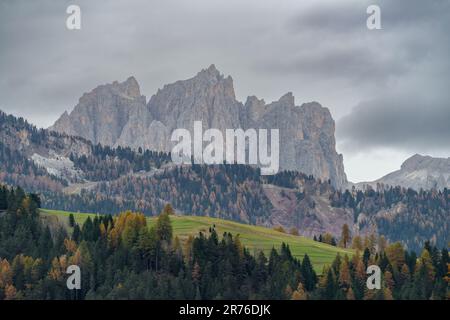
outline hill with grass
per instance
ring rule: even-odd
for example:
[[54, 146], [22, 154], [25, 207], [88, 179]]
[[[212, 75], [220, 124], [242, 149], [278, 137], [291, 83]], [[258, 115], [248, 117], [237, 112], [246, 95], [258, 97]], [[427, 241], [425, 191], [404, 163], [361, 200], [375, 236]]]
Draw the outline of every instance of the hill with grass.
[[[321, 273], [324, 266], [332, 263], [338, 252], [343, 256], [346, 254], [350, 256], [353, 254], [353, 250], [336, 247], [309, 239], [304, 237], [289, 234], [263, 227], [238, 223], [232, 221], [215, 218], [199, 216], [187, 216], [171, 215], [170, 219], [172, 223], [174, 233], [182, 242], [187, 240], [190, 235], [194, 236], [201, 232], [208, 233], [210, 227], [214, 227], [219, 235], [227, 232], [239, 237], [243, 244], [251, 251], [256, 252], [263, 251], [267, 256], [273, 247], [279, 249], [283, 242], [289, 245], [292, 255], [298, 258], [303, 258], [306, 253], [309, 256], [316, 272]], [[84, 213], [79, 213], [64, 211], [41, 209], [41, 216], [48, 224], [62, 224], [69, 229], [69, 214], [73, 214], [76, 222], [81, 226], [88, 217], [94, 218], [96, 214]], [[147, 222], [149, 226], [155, 223], [157, 217], [147, 217]]]

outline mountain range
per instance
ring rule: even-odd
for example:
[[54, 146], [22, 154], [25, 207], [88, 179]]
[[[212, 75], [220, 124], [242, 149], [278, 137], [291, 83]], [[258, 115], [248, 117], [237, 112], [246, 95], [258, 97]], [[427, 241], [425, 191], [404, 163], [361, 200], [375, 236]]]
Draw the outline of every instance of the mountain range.
[[344, 170], [342, 155], [336, 152], [335, 143], [335, 123], [328, 109], [316, 102], [306, 103], [296, 107], [292, 93], [287, 93], [277, 101], [268, 104], [254, 96], [248, 97], [245, 103], [239, 102], [235, 96], [232, 78], [223, 76], [213, 64], [190, 79], [178, 81], [164, 86], [146, 102], [146, 98], [141, 94], [138, 82], [133, 76], [121, 83], [116, 82], [99, 86], [81, 97], [78, 103], [70, 113], [66, 112], [48, 129], [86, 138], [96, 144], [131, 147], [136, 150], [140, 148], [168, 152], [172, 149], [171, 134], [175, 129], [184, 128], [193, 133], [193, 121], [202, 121], [204, 129], [213, 128], [221, 130], [241, 128], [270, 129], [279, 129], [280, 139], [280, 170], [293, 170], [309, 174], [324, 181], [330, 180], [333, 185], [339, 188], [346, 185], [347, 179]]
[[[401, 241], [411, 249], [421, 248], [426, 240], [442, 246], [448, 242], [449, 229], [450, 195], [447, 188], [449, 180], [449, 160], [416, 155], [405, 161], [401, 169], [374, 182], [364, 183], [374, 188], [364, 188], [364, 184], [348, 185], [340, 156], [335, 149], [334, 122], [328, 110], [314, 102], [295, 107], [293, 95], [289, 93], [271, 104], [250, 96], [244, 105], [235, 99], [231, 77], [224, 78], [213, 65], [190, 79], [164, 86], [147, 102], [134, 78], [101, 86], [83, 95], [71, 114], [65, 112], [50, 130], [38, 129], [23, 119], [0, 112], [0, 182], [24, 188], [29, 192], [40, 193], [44, 208], [73, 211], [113, 214], [126, 210], [143, 212], [148, 215], [155, 215], [169, 202], [178, 214], [210, 216], [270, 227], [296, 228], [300, 234], [310, 237], [328, 233], [338, 238], [344, 224], [350, 226], [352, 234], [366, 235], [374, 233], [383, 234], [389, 241]], [[281, 167], [291, 171], [282, 171], [272, 176], [261, 176], [256, 168], [243, 165], [191, 165], [175, 166], [170, 159], [169, 131], [179, 127], [188, 128], [196, 120], [200, 120], [208, 126], [222, 130], [230, 128], [279, 128], [281, 140]]]

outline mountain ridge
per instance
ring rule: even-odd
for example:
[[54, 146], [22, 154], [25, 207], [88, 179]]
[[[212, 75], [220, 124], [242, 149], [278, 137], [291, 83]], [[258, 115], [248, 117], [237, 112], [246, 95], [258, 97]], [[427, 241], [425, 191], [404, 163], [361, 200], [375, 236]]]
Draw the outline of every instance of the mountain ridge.
[[[335, 187], [346, 186], [347, 179], [345, 174], [342, 155], [336, 152], [335, 131], [335, 123], [328, 109], [316, 102], [306, 103], [296, 107], [293, 94], [289, 92], [276, 101], [266, 104], [264, 100], [250, 95], [244, 103], [238, 101], [235, 95], [232, 77], [221, 74], [214, 64], [198, 73], [193, 77], [164, 85], [146, 102], [139, 90], [135, 90], [131, 100], [123, 101], [120, 96], [127, 86], [116, 82], [108, 86], [116, 86], [116, 90], [108, 90], [101, 86], [96, 88], [87, 94], [89, 99], [81, 99], [70, 114], [65, 113], [49, 129], [84, 137], [96, 144], [115, 146], [128, 146], [136, 150], [140, 148], [169, 152], [174, 144], [170, 140], [171, 131], [183, 127], [193, 133], [193, 121], [202, 121], [204, 128], [216, 128], [220, 130], [241, 128], [245, 129], [254, 128], [270, 129], [275, 128], [280, 130], [280, 170], [294, 170], [312, 175], [325, 181], [329, 179]], [[134, 78], [134, 87], [140, 88]]]
[[437, 189], [442, 190], [445, 188], [450, 188], [450, 157], [446, 158], [433, 157], [426, 155], [415, 154], [403, 162], [400, 169], [387, 174], [376, 180], [369, 182], [361, 182], [354, 184], [359, 188], [364, 188], [364, 186], [368, 186], [375, 187], [380, 184], [392, 186], [400, 185], [406, 188], [411, 188], [416, 190], [423, 189]]

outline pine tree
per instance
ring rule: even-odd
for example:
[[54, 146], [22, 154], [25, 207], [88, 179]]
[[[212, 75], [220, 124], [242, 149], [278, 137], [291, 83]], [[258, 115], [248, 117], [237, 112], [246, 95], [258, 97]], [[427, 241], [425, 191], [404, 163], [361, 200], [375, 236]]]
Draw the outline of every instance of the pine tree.
[[[173, 231], [169, 215], [170, 210], [164, 210], [158, 217], [156, 223], [156, 233], [157, 237], [159, 240], [167, 243], [170, 244], [172, 240]], [[170, 207], [165, 206], [167, 207], [165, 209]]]
[[330, 268], [326, 276], [325, 289], [324, 295], [325, 299], [331, 300], [335, 299], [336, 295], [337, 289], [335, 278], [335, 275], [332, 268]]
[[70, 227], [74, 227], [75, 225], [75, 219], [73, 214], [71, 213], [69, 216], [69, 225]]
[[369, 260], [370, 260], [370, 256], [371, 254], [369, 248], [365, 248], [363, 255], [363, 262], [366, 268], [367, 268]]
[[81, 232], [80, 228], [78, 224], [75, 224], [72, 234], [72, 239], [76, 242], [78, 243], [81, 239]]
[[304, 279], [304, 283], [306, 291], [311, 291], [315, 288], [317, 281], [317, 276], [314, 270], [308, 255], [306, 253], [301, 264], [301, 273]]

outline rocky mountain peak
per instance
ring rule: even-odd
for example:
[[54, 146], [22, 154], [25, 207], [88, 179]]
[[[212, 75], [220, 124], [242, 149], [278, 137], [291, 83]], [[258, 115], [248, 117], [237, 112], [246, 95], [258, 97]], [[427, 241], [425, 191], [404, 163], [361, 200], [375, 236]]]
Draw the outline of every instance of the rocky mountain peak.
[[403, 162], [400, 169], [409, 171], [420, 170], [424, 169], [437, 171], [439, 170], [446, 171], [450, 173], [450, 158], [436, 158], [429, 156], [424, 156], [419, 154], [415, 154]]
[[408, 170], [416, 170], [424, 160], [426, 160], [427, 157], [419, 154], [416, 154], [405, 160], [401, 166], [401, 169]]
[[334, 122], [328, 109], [315, 102], [296, 106], [292, 92], [288, 92], [277, 101], [268, 104], [254, 96], [248, 97], [245, 106], [235, 98], [233, 80], [230, 76], [224, 77], [214, 64], [202, 70], [193, 77], [166, 85], [150, 98], [147, 104], [140, 94], [139, 85], [132, 76], [124, 82], [101, 86], [81, 98], [80, 102], [69, 116], [63, 116], [52, 126], [55, 130], [82, 136], [96, 143], [117, 146], [128, 146], [136, 149], [140, 147], [161, 151], [171, 151], [172, 145], [170, 138], [174, 129], [182, 128], [192, 131], [194, 121], [202, 121], [204, 128], [215, 128], [225, 132], [226, 129], [253, 128], [280, 129], [280, 170], [296, 170], [326, 180], [330, 179], [335, 186], [340, 187], [347, 183], [343, 165], [342, 156], [335, 151]]
[[220, 73], [220, 72], [213, 63], [207, 68], [203, 69], [199, 72], [198, 72], [196, 76], [191, 79], [200, 80], [206, 80], [212, 82], [218, 82], [224, 79], [224, 75]]
[[236, 100], [232, 78], [223, 76], [217, 69], [214, 64], [209, 67], [201, 71], [195, 76], [189, 79], [175, 82], [165, 86], [154, 95], [150, 100], [147, 107], [154, 120], [157, 120], [166, 125], [169, 132], [177, 128], [193, 128], [193, 121], [202, 121], [206, 127], [223, 128], [231, 128], [238, 127], [240, 123], [239, 118], [239, 109], [241, 104]]
[[134, 77], [130, 77], [123, 82], [115, 81], [111, 83], [98, 86], [88, 93], [83, 94], [78, 103], [69, 115], [66, 111], [55, 123], [50, 129], [58, 132], [63, 132], [71, 135], [80, 136], [92, 141], [95, 144], [100, 143], [104, 145], [113, 145], [121, 133], [123, 128], [128, 121], [131, 112], [136, 109], [145, 105], [145, 97], [140, 94], [140, 89], [137, 81]]
[[214, 64], [212, 64], [207, 68], [203, 69], [197, 74], [204, 74], [217, 77], [220, 77], [221, 75], [220, 71], [218, 70]]
[[194, 77], [185, 81], [186, 85], [187, 84], [191, 83], [202, 91], [208, 90], [212, 87], [220, 87], [235, 99], [234, 87], [233, 84], [233, 80], [231, 76], [224, 77], [224, 75], [216, 68], [214, 63], [207, 68], [202, 70]]
[[136, 79], [132, 76], [131, 75], [128, 79], [121, 84], [120, 85], [122, 91], [128, 96], [132, 98], [136, 98], [141, 96], [140, 89], [139, 85]]
[[280, 103], [284, 105], [293, 106], [295, 106], [295, 99], [292, 93], [293, 92], [289, 92], [285, 94], [277, 101]]
[[260, 99], [257, 97], [253, 95], [254, 96], [248, 96], [246, 101], [245, 106], [253, 106], [251, 105], [257, 106], [261, 106], [261, 107], [266, 105], [264, 99]]

